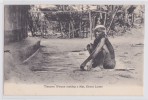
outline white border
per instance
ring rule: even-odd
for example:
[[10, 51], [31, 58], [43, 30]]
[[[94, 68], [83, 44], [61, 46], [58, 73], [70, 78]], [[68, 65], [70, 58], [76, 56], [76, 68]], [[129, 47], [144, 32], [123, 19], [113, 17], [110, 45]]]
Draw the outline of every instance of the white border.
[[141, 4], [145, 4], [143, 3], [148, 1], [146, 0], [3, 0], [3, 4], [15, 4], [13, 5], [18, 4], [121, 4], [119, 5], [126, 4], [130, 4], [128, 5], [133, 4], [139, 4], [137, 5]]
[[3, 51], [4, 37], [3, 39], [4, 35], [3, 32], [4, 34], [3, 30], [4, 32], [4, 28], [3, 15], [4, 15], [3, 12], [4, 11], [3, 8], [2, 0], [0, 0], [0, 16], [1, 14], [0, 19], [0, 55], [1, 53], [0, 60], [1, 65], [0, 68], [0, 84], [1, 88], [0, 92], [1, 96], [0, 99], [2, 99], [3, 95]]
[[[0, 53], [2, 56], [0, 56], [0, 64], [1, 62], [0, 71], [0, 85], [1, 87], [0, 92], [1, 96], [0, 99], [9, 100], [13, 99], [14, 100], [18, 100], [22, 99], [29, 100], [38, 99], [38, 100], [42, 99], [46, 100], [44, 99], [50, 100], [48, 99], [55, 100], [75, 100], [79, 99], [84, 100], [148, 100], [148, 95], [146, 95], [148, 92], [148, 79], [145, 77], [148, 76], [148, 60], [147, 62], [148, 56], [148, 27], [147, 29], [148, 25], [148, 4], [147, 0], [80, 0], [82, 1], [78, 0], [3, 0], [5, 1], [0, 0], [0, 14], [1, 12], [0, 21]], [[137, 5], [141, 4], [145, 4], [145, 30], [144, 51], [144, 87], [144, 96], [18, 96], [3, 96], [3, 53], [4, 35], [4, 16], [3, 12], [4, 10], [3, 6], [9, 4], [15, 5], [22, 4], [22, 5], [29, 4], [48, 4], [46, 3], [51, 4], [137, 4]]]

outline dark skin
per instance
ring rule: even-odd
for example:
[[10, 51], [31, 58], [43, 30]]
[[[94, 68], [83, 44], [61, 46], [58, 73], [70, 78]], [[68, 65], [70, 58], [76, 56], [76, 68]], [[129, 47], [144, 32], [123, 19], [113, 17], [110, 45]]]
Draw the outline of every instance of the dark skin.
[[[106, 52], [110, 52], [109, 51], [105, 43], [105, 38], [102, 38], [100, 42], [101, 43], [98, 43], [97, 47], [95, 49], [90, 55], [80, 66], [81, 70], [84, 71], [86, 70], [84, 68], [89, 61], [96, 58], [97, 55], [102, 49], [106, 51]], [[99, 33], [98, 31], [97, 35], [101, 34], [101, 32]]]

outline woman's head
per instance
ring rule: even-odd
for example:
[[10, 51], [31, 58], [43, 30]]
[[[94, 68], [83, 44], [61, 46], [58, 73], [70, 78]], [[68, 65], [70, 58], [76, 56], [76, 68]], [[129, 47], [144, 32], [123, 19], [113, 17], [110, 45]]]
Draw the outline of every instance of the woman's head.
[[102, 34], [106, 35], [106, 29], [103, 25], [99, 25], [95, 27], [94, 31], [95, 37], [97, 37], [101, 35]]
[[96, 31], [95, 33], [95, 37], [97, 37], [101, 35], [102, 34], [106, 34], [102, 31]]

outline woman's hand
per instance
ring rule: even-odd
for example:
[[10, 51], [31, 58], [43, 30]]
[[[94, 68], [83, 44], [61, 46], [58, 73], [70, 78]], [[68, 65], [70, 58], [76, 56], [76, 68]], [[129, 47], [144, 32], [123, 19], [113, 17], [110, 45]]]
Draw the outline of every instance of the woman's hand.
[[83, 71], [85, 71], [84, 67], [87, 65], [83, 63], [80, 65], [80, 69]]

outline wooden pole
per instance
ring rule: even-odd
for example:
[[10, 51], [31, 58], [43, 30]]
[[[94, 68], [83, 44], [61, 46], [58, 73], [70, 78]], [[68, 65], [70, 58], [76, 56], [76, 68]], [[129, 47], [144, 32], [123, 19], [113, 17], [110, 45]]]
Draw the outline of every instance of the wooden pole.
[[72, 38], [74, 38], [74, 26], [72, 21], [70, 21], [70, 22], [72, 29]]
[[59, 21], [60, 25], [60, 30], [62, 34], [62, 23], [60, 22]]
[[133, 12], [133, 24], [135, 20], [135, 14]]
[[81, 31], [81, 26], [82, 24], [80, 20], [80, 34], [79, 32], [80, 35], [78, 36], [81, 36], [82, 39], [82, 32], [81, 34], [82, 29]]
[[[82, 29], [83, 32], [82, 33], [82, 38], [84, 38], [84, 26]], [[85, 24], [84, 20], [83, 23]]]
[[[82, 13], [82, 11], [42, 11], [42, 13], [51, 13], [53, 12], [58, 13], [67, 12], [68, 13], [73, 12], [71, 13], [75, 12]], [[106, 13], [105, 11], [91, 11], [93, 12]], [[40, 11], [31, 11], [31, 13], [41, 13]], [[83, 12], [87, 11], [88, 10], [83, 10]]]
[[105, 27], [106, 24], [106, 14], [105, 12], [104, 24]]
[[[92, 22], [92, 28], [93, 30], [94, 29], [95, 25], [95, 17], [91, 18], [93, 19]], [[93, 32], [95, 31], [92, 30], [92, 31]]]
[[91, 15], [91, 11], [89, 11], [89, 17], [90, 25], [90, 29], [91, 41], [92, 39], [92, 22]]
[[132, 15], [132, 26], [133, 28], [134, 20], [134, 12]]
[[69, 22], [69, 39], [70, 37], [71, 31], [70, 24]]

